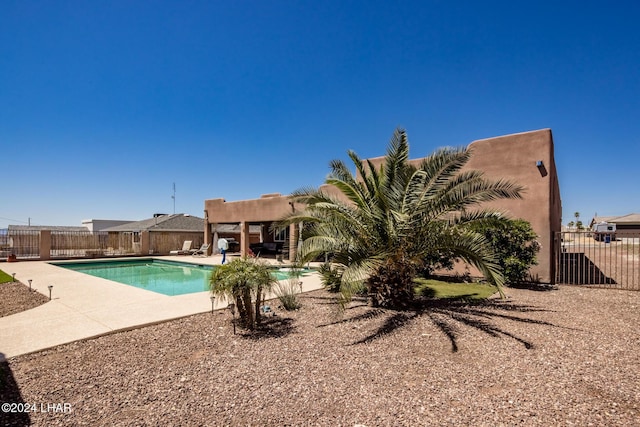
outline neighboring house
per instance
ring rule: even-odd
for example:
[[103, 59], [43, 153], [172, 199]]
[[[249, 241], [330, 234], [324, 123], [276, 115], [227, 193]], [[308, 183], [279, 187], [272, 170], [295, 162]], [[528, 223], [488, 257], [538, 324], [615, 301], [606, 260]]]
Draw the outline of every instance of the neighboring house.
[[616, 236], [620, 238], [629, 237], [637, 237], [640, 233], [640, 213], [633, 213], [621, 216], [594, 216], [589, 225], [589, 228], [592, 228], [594, 224], [604, 222], [616, 224]]
[[85, 232], [89, 231], [87, 227], [81, 226], [38, 226], [16, 225], [8, 225], [8, 234], [12, 234], [12, 232], [34, 232], [45, 231], [68, 232]]
[[181, 249], [184, 242], [188, 240], [192, 242], [192, 248], [197, 249], [204, 243], [204, 219], [186, 214], [175, 214], [169, 215], [157, 214], [152, 218], [128, 223], [102, 229], [110, 235], [117, 235], [127, 237], [131, 240], [134, 253], [147, 254], [168, 254], [173, 250]]
[[101, 231], [107, 228], [127, 224], [134, 221], [128, 220], [108, 220], [92, 219], [82, 220], [82, 225], [88, 229], [89, 231], [94, 232]]
[[[505, 211], [512, 217], [527, 220], [538, 235], [541, 248], [538, 257], [538, 265], [531, 268], [531, 274], [544, 283], [553, 283], [555, 279], [555, 255], [560, 245], [555, 234], [561, 230], [561, 217], [562, 211], [557, 173], [555, 165], [553, 137], [550, 129], [540, 130], [474, 141], [468, 146], [473, 155], [465, 168], [483, 171], [488, 179], [507, 179], [515, 181], [527, 187], [522, 199], [497, 201], [484, 204], [490, 208]], [[240, 246], [242, 255], [247, 254], [253, 238], [249, 227], [260, 226], [263, 231], [260, 242], [280, 242], [289, 255], [289, 259], [294, 259], [298, 236], [298, 230], [295, 224], [284, 230], [271, 230], [271, 225], [293, 210], [301, 210], [305, 207], [295, 204], [286, 196], [277, 193], [264, 195], [257, 199], [228, 202], [222, 199], [205, 200], [205, 241], [212, 242], [219, 227], [224, 224], [233, 224], [240, 229]], [[336, 194], [331, 186], [322, 185], [322, 190]], [[383, 158], [370, 159], [374, 165], [382, 163]]]

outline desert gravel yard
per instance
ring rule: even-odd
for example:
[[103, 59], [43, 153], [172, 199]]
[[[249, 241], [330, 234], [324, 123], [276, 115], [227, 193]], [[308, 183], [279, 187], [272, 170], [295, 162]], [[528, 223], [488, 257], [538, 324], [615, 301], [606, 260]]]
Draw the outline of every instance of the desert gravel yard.
[[129, 426], [283, 426], [417, 426], [421, 425], [526, 426], [574, 425], [579, 426], [640, 426], [640, 292], [562, 287], [553, 291], [507, 289], [509, 298], [480, 305], [433, 305], [418, 313], [375, 310], [358, 301], [339, 319], [330, 294], [320, 290], [303, 296], [300, 312], [277, 311], [277, 316], [268, 319], [270, 333], [254, 336], [234, 335], [229, 311], [208, 313], [63, 346], [37, 353], [13, 358], [3, 363], [2, 401], [35, 404], [38, 411], [26, 414], [0, 413], [2, 425]]

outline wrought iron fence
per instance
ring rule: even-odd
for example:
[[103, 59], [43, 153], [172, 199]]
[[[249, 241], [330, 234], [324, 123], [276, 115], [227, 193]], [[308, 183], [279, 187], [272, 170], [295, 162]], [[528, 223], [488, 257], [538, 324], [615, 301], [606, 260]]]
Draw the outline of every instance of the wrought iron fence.
[[640, 290], [640, 233], [634, 234], [627, 234], [623, 237], [609, 236], [609, 239], [597, 239], [589, 232], [561, 232], [557, 241], [561, 246], [557, 252], [558, 254], [556, 264], [557, 283], [575, 285], [587, 285], [599, 287], [633, 290]]
[[51, 245], [50, 254], [51, 258], [67, 258], [100, 257], [134, 255], [139, 254], [139, 247], [136, 251], [135, 242], [131, 235], [127, 233], [122, 233], [71, 231], [53, 231], [51, 234]]
[[40, 232], [31, 230], [9, 230], [3, 231], [2, 236], [0, 239], [0, 258], [6, 258], [13, 255], [17, 258], [25, 259], [36, 258], [40, 257]]
[[12, 254], [18, 259], [39, 259], [42, 251], [51, 259], [74, 258], [89, 258], [154, 254], [165, 255], [182, 248], [185, 241], [192, 241], [192, 249], [199, 249], [204, 242], [204, 232], [149, 232], [148, 253], [143, 254], [141, 233], [128, 232], [84, 231], [52, 230], [45, 235], [50, 235], [50, 245], [47, 238], [43, 242], [41, 232], [37, 230], [14, 230], [10, 229], [0, 231], [0, 258], [7, 258]]

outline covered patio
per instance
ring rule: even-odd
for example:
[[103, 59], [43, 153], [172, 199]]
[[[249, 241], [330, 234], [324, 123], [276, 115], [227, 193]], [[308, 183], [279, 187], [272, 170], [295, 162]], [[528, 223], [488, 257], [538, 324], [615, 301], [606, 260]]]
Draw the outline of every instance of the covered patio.
[[299, 233], [299, 224], [292, 224], [288, 228], [272, 230], [272, 224], [280, 220], [287, 214], [303, 208], [303, 206], [295, 203], [287, 196], [277, 193], [263, 195], [258, 199], [227, 202], [222, 198], [206, 200], [204, 212], [205, 218], [205, 242], [210, 243], [213, 253], [217, 251], [217, 243], [219, 238], [228, 238], [230, 228], [239, 236], [239, 250], [242, 257], [257, 252], [251, 250], [251, 246], [258, 245], [261, 249], [259, 255], [261, 256], [274, 254], [276, 258], [293, 262], [296, 257]]

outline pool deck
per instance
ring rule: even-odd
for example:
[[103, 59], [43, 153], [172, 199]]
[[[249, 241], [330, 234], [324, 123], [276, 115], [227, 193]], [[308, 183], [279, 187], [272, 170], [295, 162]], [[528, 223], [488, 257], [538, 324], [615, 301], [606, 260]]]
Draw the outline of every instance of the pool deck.
[[[210, 311], [212, 306], [209, 291], [177, 296], [168, 296], [88, 275], [53, 265], [46, 261], [26, 261], [2, 265], [2, 270], [9, 274], [15, 273], [16, 279], [25, 284], [32, 278], [32, 288], [48, 297], [49, 293], [48, 285], [53, 285], [51, 301], [30, 310], [0, 318], [0, 357], [8, 358], [38, 351], [63, 344], [85, 339]], [[221, 261], [220, 254], [208, 257], [176, 256], [151, 257], [159, 259], [194, 263], [204, 265], [219, 265]], [[322, 288], [318, 274], [301, 277], [303, 284], [302, 292], [307, 292]], [[226, 308], [227, 303], [216, 299], [215, 310]]]

